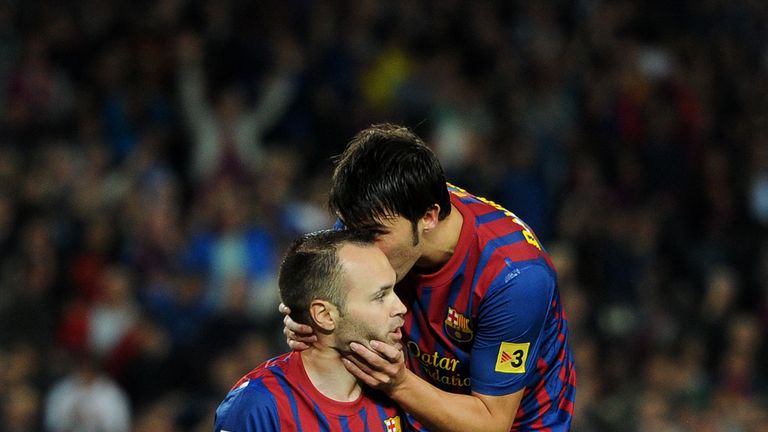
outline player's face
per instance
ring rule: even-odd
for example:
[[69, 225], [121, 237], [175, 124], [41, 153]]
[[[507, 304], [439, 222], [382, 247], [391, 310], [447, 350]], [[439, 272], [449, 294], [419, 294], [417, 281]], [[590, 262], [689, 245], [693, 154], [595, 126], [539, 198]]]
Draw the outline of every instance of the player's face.
[[345, 312], [341, 316], [335, 333], [339, 349], [348, 350], [349, 343], [354, 341], [369, 347], [369, 341], [375, 339], [402, 348], [400, 341], [402, 337], [401, 329], [406, 308], [394, 292], [396, 276], [385, 255], [376, 247], [363, 247], [355, 245], [344, 245], [339, 251], [339, 257], [342, 263], [344, 282], [347, 293]]
[[381, 233], [376, 235], [375, 244], [385, 254], [396, 273], [398, 282], [402, 280], [411, 269], [421, 256], [421, 236], [419, 226], [414, 227], [410, 221], [401, 216], [384, 220], [381, 224]]

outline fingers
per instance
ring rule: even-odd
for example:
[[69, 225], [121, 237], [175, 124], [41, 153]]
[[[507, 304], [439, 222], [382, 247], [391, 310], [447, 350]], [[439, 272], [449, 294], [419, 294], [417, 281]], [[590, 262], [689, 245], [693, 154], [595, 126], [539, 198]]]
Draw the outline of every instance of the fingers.
[[354, 353], [345, 357], [349, 361], [353, 363], [361, 372], [372, 377], [377, 372], [369, 366], [366, 362], [358, 357]]
[[[284, 330], [284, 334], [288, 335], [285, 331], [290, 331], [300, 336], [297, 339], [304, 340], [302, 339], [309, 336], [314, 337], [314, 332], [311, 326], [298, 323], [292, 320], [289, 315], [285, 315], [283, 321], [285, 326]], [[316, 338], [313, 340], [311, 341], [316, 341]]]
[[343, 358], [343, 362], [349, 371], [359, 379], [369, 386], [375, 388], [384, 390], [393, 382], [393, 378], [384, 371], [380, 371], [373, 368], [362, 359], [353, 354]]
[[287, 328], [283, 328], [283, 332], [286, 338], [289, 342], [289, 345], [291, 345], [291, 342], [296, 342], [300, 343], [309, 344], [313, 343], [317, 341], [317, 337], [314, 333], [310, 334], [305, 334], [297, 333]]
[[375, 367], [381, 367], [385, 365], [388, 361], [380, 356], [375, 352], [364, 346], [353, 341], [350, 345], [351, 350], [356, 354], [363, 360], [369, 364]]
[[281, 303], [278, 307], [279, 311], [286, 314], [283, 319], [285, 326], [283, 330], [288, 345], [292, 350], [299, 351], [305, 350], [309, 348], [311, 344], [317, 341], [317, 337], [313, 330], [310, 326], [297, 323], [291, 319], [288, 313], [290, 313], [290, 309]]
[[370, 343], [371, 347], [382, 357], [386, 359], [391, 363], [397, 363], [403, 361], [404, 359], [402, 350], [397, 347], [388, 344], [377, 340], [372, 340]]
[[302, 351], [308, 349], [310, 346], [302, 342], [290, 339], [286, 339], [288, 346], [294, 351]]

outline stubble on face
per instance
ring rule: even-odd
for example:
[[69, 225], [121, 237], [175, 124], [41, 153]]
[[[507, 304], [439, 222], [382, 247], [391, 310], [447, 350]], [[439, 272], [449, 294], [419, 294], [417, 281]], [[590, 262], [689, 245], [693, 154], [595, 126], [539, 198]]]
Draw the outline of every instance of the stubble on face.
[[349, 347], [350, 342], [356, 342], [370, 349], [370, 340], [379, 340], [402, 350], [402, 344], [391, 335], [388, 328], [383, 329], [374, 327], [368, 324], [363, 319], [357, 320], [351, 317], [349, 313], [339, 321], [336, 331], [337, 335], [338, 345], [337, 349], [344, 354], [352, 353]]
[[400, 282], [414, 266], [420, 257], [420, 252], [419, 248], [420, 240], [417, 223], [408, 221], [401, 219], [409, 224], [409, 233], [405, 233], [401, 224], [399, 234], [393, 236], [394, 223], [389, 229], [389, 233], [384, 235], [387, 239], [382, 239], [377, 242], [377, 246], [385, 253], [391, 265], [396, 272], [396, 282]]

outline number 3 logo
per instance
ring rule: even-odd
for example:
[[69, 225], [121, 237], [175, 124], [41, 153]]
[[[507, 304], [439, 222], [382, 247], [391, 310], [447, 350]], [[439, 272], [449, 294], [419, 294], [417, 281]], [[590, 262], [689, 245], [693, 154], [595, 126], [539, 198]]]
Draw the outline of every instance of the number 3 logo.
[[495, 368], [495, 372], [520, 374], [525, 372], [525, 365], [530, 345], [530, 343], [518, 343], [502, 342], [500, 346]]
[[515, 350], [512, 354], [513, 360], [511, 361], [511, 365], [516, 368], [521, 366], [523, 362], [523, 359], [524, 351], [521, 349], [517, 350]]

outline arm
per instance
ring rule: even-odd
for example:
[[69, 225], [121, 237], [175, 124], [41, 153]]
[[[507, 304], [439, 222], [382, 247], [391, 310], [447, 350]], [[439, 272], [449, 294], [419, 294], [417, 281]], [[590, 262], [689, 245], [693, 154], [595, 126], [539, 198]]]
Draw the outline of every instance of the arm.
[[284, 73], [267, 78], [266, 84], [263, 88], [263, 95], [258, 99], [257, 103], [250, 111], [246, 112], [246, 135], [260, 136], [271, 128], [286, 112], [294, 100], [297, 91], [295, 78], [292, 74]]
[[177, 43], [177, 54], [179, 63], [176, 81], [177, 89], [183, 122], [189, 134], [192, 145], [192, 150], [190, 156], [191, 169], [190, 174], [197, 180], [204, 180], [218, 165], [221, 154], [219, 133], [213, 109], [207, 101], [205, 85], [205, 75], [202, 63], [203, 49], [198, 38], [191, 34], [182, 34]]
[[304, 64], [303, 54], [298, 46], [288, 39], [281, 39], [277, 41], [278, 48], [273, 69], [275, 72], [265, 79], [265, 84], [262, 89], [262, 94], [254, 107], [246, 115], [248, 125], [251, 134], [260, 135], [267, 131], [278, 121], [282, 118], [294, 100], [298, 91], [297, 81]]
[[368, 385], [382, 390], [420, 421], [432, 429], [442, 431], [509, 431], [520, 406], [525, 387], [534, 384], [541, 334], [554, 286], [553, 276], [540, 266], [534, 265], [519, 271], [510, 272], [509, 281], [502, 275], [504, 283], [490, 289], [481, 306], [478, 318], [476, 337], [471, 354], [472, 395], [451, 394], [435, 387], [404, 368], [404, 354], [395, 348], [377, 341], [371, 341], [372, 351], [358, 344], [351, 345], [357, 357], [345, 361], [348, 370]]
[[440, 390], [415, 375], [407, 370], [407, 377], [398, 391], [391, 393], [392, 399], [408, 412], [415, 413], [419, 411], [425, 411], [424, 407], [442, 407], [436, 411], [442, 411], [428, 417], [420, 413], [428, 429], [434, 431], [492, 431], [508, 432], [511, 428], [523, 394], [523, 390], [505, 396], [492, 396], [484, 395], [474, 392], [470, 395], [461, 395]]
[[177, 77], [178, 92], [180, 99], [181, 110], [187, 127], [197, 134], [199, 129], [204, 124], [210, 123], [213, 115], [205, 97], [205, 78], [202, 66], [202, 48], [198, 39], [190, 34], [180, 35], [177, 45], [177, 56], [179, 60], [179, 73]]
[[[402, 408], [413, 415], [431, 431], [492, 432], [496, 431], [505, 432], [509, 431], [522, 398], [523, 390], [503, 396], [490, 396], [474, 392], [470, 395], [452, 393], [441, 390], [417, 376], [405, 367], [403, 353], [394, 347], [378, 341], [372, 341], [371, 345], [375, 352], [355, 343], [350, 345], [358, 357], [352, 360], [345, 358], [343, 361], [348, 370], [368, 385], [383, 391]], [[397, 366], [397, 372], [380, 372], [384, 360], [388, 366]]]
[[300, 70], [303, 62], [301, 52], [292, 43], [279, 45], [273, 72], [262, 81], [260, 96], [253, 107], [241, 115], [237, 124], [237, 150], [242, 160], [253, 170], [258, 170], [266, 166], [263, 140], [268, 132], [285, 116], [298, 93], [298, 85]]

